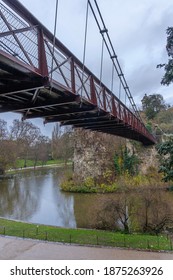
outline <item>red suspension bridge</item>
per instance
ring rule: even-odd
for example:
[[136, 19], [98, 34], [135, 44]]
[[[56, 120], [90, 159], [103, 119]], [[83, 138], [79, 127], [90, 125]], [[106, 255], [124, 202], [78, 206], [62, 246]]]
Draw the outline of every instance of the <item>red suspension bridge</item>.
[[[141, 119], [122, 71], [100, 11], [96, 1], [94, 1], [95, 7], [89, 0], [87, 6], [92, 12], [105, 45], [112, 61], [113, 69], [116, 73], [125, 92], [130, 102], [131, 110], [106, 86], [102, 83], [101, 79], [97, 77], [75, 56], [44, 26], [17, 0], [0, 0], [0, 113], [9, 112], [17, 112], [23, 114], [23, 119], [28, 119], [40, 117], [43, 118], [45, 123], [52, 122], [59, 122], [63, 125], [71, 125], [82, 128], [120, 136], [139, 141], [146, 145], [155, 144], [155, 139], [146, 128]], [[95, 9], [98, 11], [96, 16]]]

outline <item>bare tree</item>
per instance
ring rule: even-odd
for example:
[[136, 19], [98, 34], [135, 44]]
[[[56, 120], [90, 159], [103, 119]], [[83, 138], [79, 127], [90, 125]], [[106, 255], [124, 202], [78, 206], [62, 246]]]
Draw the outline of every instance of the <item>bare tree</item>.
[[35, 142], [34, 146], [32, 148], [32, 156], [34, 160], [34, 167], [36, 167], [38, 161], [41, 161], [42, 163], [42, 165], [48, 160], [50, 152], [50, 139], [46, 136], [40, 135], [36, 141]]
[[8, 137], [8, 135], [7, 122], [1, 119], [0, 120], [0, 140], [6, 140]]
[[4, 174], [6, 169], [11, 166], [14, 165], [16, 158], [16, 147], [14, 142], [9, 139], [9, 135], [7, 127], [7, 123], [3, 120], [0, 119], [0, 174]]
[[170, 208], [170, 204], [163, 197], [160, 191], [158, 190], [146, 189], [141, 192], [141, 199], [140, 197], [141, 203], [141, 211], [137, 214], [140, 216], [141, 226], [144, 232], [148, 232], [158, 234], [163, 231], [166, 227], [173, 224], [172, 212]]
[[60, 159], [64, 160], [65, 165], [70, 158], [72, 158], [73, 154], [73, 140], [74, 140], [73, 136], [73, 132], [71, 127], [61, 127], [58, 122], [54, 127], [52, 134], [52, 157], [55, 159]]
[[22, 156], [25, 160], [24, 167], [26, 167], [26, 161], [28, 158], [31, 152], [31, 148], [35, 143], [39, 137], [41, 133], [39, 128], [30, 122], [22, 121], [16, 119], [16, 120], [13, 121], [13, 125], [11, 127], [11, 132], [10, 138], [17, 143], [18, 148], [18, 152], [19, 156]]
[[110, 199], [106, 200], [104, 205], [103, 206], [103, 210], [98, 216], [98, 225], [99, 223], [101, 228], [101, 225], [103, 229], [112, 229], [117, 230], [121, 229], [125, 233], [130, 233], [131, 227], [131, 219], [133, 219], [136, 209], [134, 209], [134, 200], [132, 196], [129, 191], [123, 191], [125, 192], [117, 193], [115, 197]]

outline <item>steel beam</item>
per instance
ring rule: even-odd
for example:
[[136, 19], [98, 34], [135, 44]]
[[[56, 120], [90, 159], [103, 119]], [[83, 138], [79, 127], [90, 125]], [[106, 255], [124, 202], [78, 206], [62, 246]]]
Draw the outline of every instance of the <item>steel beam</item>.
[[[52, 120], [56, 121], [57, 118], [69, 118], [66, 123], [77, 125], [84, 125], [88, 124], [91, 129], [96, 129], [95, 123], [105, 132], [107, 127], [111, 123], [121, 121], [122, 124], [126, 124], [126, 135], [128, 135], [130, 126], [133, 130], [135, 139], [140, 139], [151, 144], [155, 143], [155, 139], [147, 130], [142, 123], [96, 76], [56, 38], [54, 39], [54, 35], [43, 25], [17, 0], [1, 0], [18, 14], [20, 23], [23, 21], [23, 28], [13, 30], [5, 15], [1, 13], [1, 17], [7, 27], [7, 31], [0, 35], [2, 37], [12, 36], [15, 43], [24, 56], [17, 57], [15, 53], [15, 48], [11, 51], [6, 49], [0, 51], [0, 78], [2, 77], [0, 88], [0, 99], [1, 111], [6, 110], [17, 112], [24, 113], [26, 117], [37, 115], [37, 117], [40, 112], [40, 116], [48, 116], [49, 111], [52, 116]], [[107, 124], [102, 116], [94, 117], [91, 113], [71, 113], [68, 115], [67, 111], [62, 112], [62, 115], [55, 116], [58, 112], [58, 107], [64, 110], [67, 110], [60, 107], [67, 106], [72, 111], [72, 103], [78, 106], [78, 111], [82, 110], [80, 105], [85, 104], [86, 112], [92, 107], [103, 112], [112, 116], [112, 120], [109, 119]], [[21, 33], [28, 32], [33, 28], [37, 31], [34, 38], [34, 49], [37, 45], [38, 57], [36, 62], [32, 59], [32, 55], [27, 51], [22, 42], [17, 35]], [[52, 55], [58, 69], [61, 77], [54, 80], [48, 75], [52, 74], [47, 70], [50, 68], [49, 57], [46, 55]], [[63, 62], [59, 62], [56, 56], [52, 53], [51, 49], [54, 42], [57, 53], [65, 57]], [[63, 72], [61, 68], [69, 60], [68, 76]], [[41, 88], [38, 100], [33, 100], [34, 96], [34, 89]], [[28, 97], [27, 91], [33, 91], [30, 100]], [[85, 90], [85, 96], [81, 94], [77, 95], [77, 91], [81, 92]], [[10, 102], [4, 102], [6, 97]], [[41, 92], [45, 90], [45, 96]], [[119, 130], [123, 133], [121, 128], [119, 125]], [[13, 16], [11, 10], [9, 15]], [[6, 82], [10, 80], [11, 85]], [[24, 100], [26, 92], [26, 101]], [[22, 78], [16, 79], [17, 76]], [[80, 83], [77, 85], [78, 79]], [[48, 94], [46, 91], [51, 91]], [[23, 95], [20, 97], [20, 92]], [[83, 116], [86, 119], [83, 121]], [[90, 119], [88, 122], [88, 115]], [[15, 19], [18, 18], [14, 15]]]

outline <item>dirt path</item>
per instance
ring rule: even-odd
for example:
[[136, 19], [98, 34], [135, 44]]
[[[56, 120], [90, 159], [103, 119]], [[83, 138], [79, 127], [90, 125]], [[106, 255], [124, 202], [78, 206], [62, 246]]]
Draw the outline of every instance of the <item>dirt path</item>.
[[102, 247], [95, 247], [72, 245], [67, 245], [50, 242], [23, 239], [12, 237], [0, 237], [0, 259], [3, 260], [40, 260], [95, 260], [112, 260], [116, 259], [125, 260], [136, 260], [134, 259], [143, 260], [173, 260], [173, 253], [168, 252], [153, 252], [141, 251], [125, 249], [114, 248]]

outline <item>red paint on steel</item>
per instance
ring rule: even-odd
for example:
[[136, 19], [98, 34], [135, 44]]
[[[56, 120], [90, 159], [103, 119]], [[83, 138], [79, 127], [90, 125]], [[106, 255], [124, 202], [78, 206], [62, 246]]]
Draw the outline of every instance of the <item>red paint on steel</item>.
[[[62, 96], [64, 96], [64, 102], [73, 101], [72, 95], [80, 92], [82, 88], [81, 102], [87, 102], [88, 106], [94, 105], [98, 107], [98, 111], [100, 110], [113, 116], [116, 123], [121, 123], [123, 126], [123, 131], [116, 131], [116, 124], [114, 128], [110, 125], [114, 134], [123, 136], [126, 127], [126, 136], [132, 138], [133, 138], [131, 134], [133, 129], [135, 139], [138, 140], [138, 136], [142, 142], [149, 144], [155, 144], [155, 138], [147, 130], [144, 125], [117, 97], [113, 95], [111, 91], [86, 67], [56, 38], [55, 41], [56, 52], [57, 57], [53, 57], [57, 69], [56, 76], [53, 80], [54, 88], [56, 92], [62, 92]], [[49, 81], [48, 60], [47, 55], [52, 56], [52, 46], [54, 39], [53, 34], [45, 27], [17, 0], [1, 0], [9, 6], [30, 25], [26, 27], [29, 31], [29, 27], [35, 27], [38, 35], [38, 68], [33, 65], [33, 61], [16, 35], [17, 33], [24, 32], [24, 28], [20, 30], [20, 29], [13, 31], [10, 25], [4, 15], [3, 19], [9, 30], [13, 35], [14, 39], [17, 43], [28, 63], [24, 63], [16, 57], [8, 54], [4, 54], [4, 57], [8, 57], [10, 66], [15, 61], [14, 68], [18, 68], [22, 71], [21, 69], [23, 65], [24, 72], [28, 70], [30, 75], [35, 77], [37, 80], [37, 75], [42, 76], [43, 86], [49, 85]], [[69, 71], [69, 76], [65, 75], [62, 68], [66, 66], [66, 71]], [[105, 132], [110, 131], [110, 128], [103, 127], [105, 128]], [[81, 83], [77, 89], [77, 80]], [[3, 57], [3, 51], [0, 51], [0, 53]], [[88, 122], [86, 127], [84, 124], [84, 128], [88, 128]], [[45, 47], [47, 46], [47, 53]], [[61, 62], [57, 59], [63, 60]], [[100, 128], [100, 122], [98, 126]], [[92, 125], [90, 125], [90, 126], [92, 130]], [[117, 130], [119, 128], [117, 124]], [[36, 43], [34, 45], [35, 48]]]
[[47, 62], [44, 43], [44, 38], [42, 29], [38, 29], [38, 62], [39, 72], [43, 77], [47, 77], [49, 76]]

